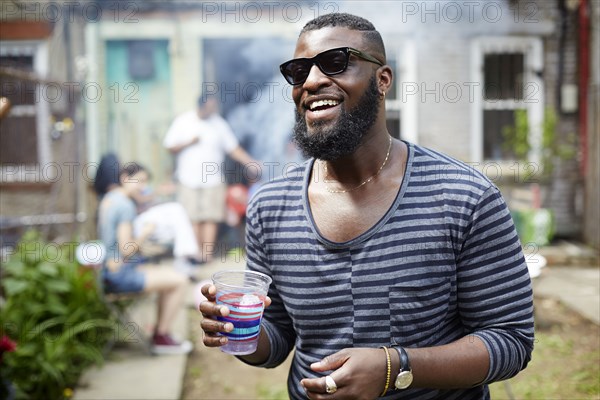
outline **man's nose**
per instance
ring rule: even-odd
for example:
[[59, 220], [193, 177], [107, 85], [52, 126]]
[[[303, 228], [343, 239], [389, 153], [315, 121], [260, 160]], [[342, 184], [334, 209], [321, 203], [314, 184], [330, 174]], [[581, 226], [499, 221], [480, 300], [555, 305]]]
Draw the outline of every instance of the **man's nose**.
[[322, 72], [316, 63], [312, 65], [306, 80], [303, 85], [306, 89], [314, 86], [319, 86], [324, 83], [329, 81], [329, 77]]

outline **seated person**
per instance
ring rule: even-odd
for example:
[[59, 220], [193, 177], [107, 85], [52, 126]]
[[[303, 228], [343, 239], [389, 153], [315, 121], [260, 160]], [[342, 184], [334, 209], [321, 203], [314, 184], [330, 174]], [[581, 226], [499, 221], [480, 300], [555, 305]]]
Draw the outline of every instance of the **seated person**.
[[175, 265], [184, 269], [189, 264], [198, 264], [200, 259], [198, 246], [190, 219], [182, 205], [176, 202], [168, 202], [155, 204], [151, 192], [147, 191], [141, 196], [134, 198], [139, 213], [134, 222], [134, 236], [139, 236], [147, 223], [155, 224], [156, 228], [149, 238], [152, 242], [164, 247], [165, 246], [172, 247], [173, 255], [175, 258]]
[[[155, 204], [154, 197], [147, 186], [142, 192], [133, 194], [137, 210], [137, 215], [133, 223], [135, 237], [139, 236], [144, 225], [152, 222], [156, 227], [140, 250], [142, 255], [155, 255], [158, 246], [160, 252], [165, 252], [167, 248], [172, 249], [175, 260], [174, 264], [179, 269], [191, 275], [190, 264], [199, 264], [200, 253], [191, 223], [184, 209], [179, 203], [171, 202], [160, 204]], [[94, 188], [100, 200], [110, 189], [119, 185], [119, 177], [120, 165], [115, 153], [107, 153], [100, 161], [94, 183]]]
[[182, 308], [187, 286], [187, 276], [169, 267], [142, 265], [139, 253], [140, 245], [151, 235], [155, 228], [153, 224], [147, 223], [138, 237], [133, 236], [133, 222], [136, 216], [136, 207], [133, 198], [144, 190], [148, 179], [148, 174], [142, 166], [131, 162], [119, 173], [119, 185], [111, 187], [103, 197], [99, 207], [98, 222], [99, 238], [107, 248], [107, 255], [101, 272], [106, 293], [141, 292], [158, 292], [157, 322], [153, 338], [153, 351], [157, 354], [178, 354], [187, 353], [193, 348], [189, 341], [179, 342], [172, 338], [170, 331], [177, 312]]

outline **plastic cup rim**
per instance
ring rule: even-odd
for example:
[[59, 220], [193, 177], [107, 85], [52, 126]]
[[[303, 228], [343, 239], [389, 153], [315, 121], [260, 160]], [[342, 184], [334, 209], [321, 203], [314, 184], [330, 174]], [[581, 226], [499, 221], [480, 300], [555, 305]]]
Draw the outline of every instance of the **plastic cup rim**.
[[[215, 278], [219, 275], [224, 274], [230, 273], [243, 274], [248, 274], [256, 276], [261, 278], [266, 279], [266, 286], [267, 290], [272, 282], [272, 278], [265, 274], [260, 272], [255, 271], [243, 270], [235, 270], [229, 269], [231, 270], [224, 270], [214, 273], [211, 277], [213, 284], [217, 285]], [[218, 285], [224, 287], [229, 288], [242, 288], [245, 286], [239, 285], [220, 282], [219, 281]]]

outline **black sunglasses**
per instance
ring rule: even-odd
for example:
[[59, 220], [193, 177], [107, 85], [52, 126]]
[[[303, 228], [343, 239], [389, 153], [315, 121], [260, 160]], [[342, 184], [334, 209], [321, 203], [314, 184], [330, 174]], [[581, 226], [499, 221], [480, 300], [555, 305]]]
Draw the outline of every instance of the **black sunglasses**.
[[351, 47], [342, 47], [328, 50], [318, 54], [312, 58], [299, 58], [290, 60], [280, 65], [280, 70], [287, 82], [292, 85], [296, 85], [303, 84], [309, 76], [312, 66], [317, 65], [321, 72], [328, 76], [337, 75], [347, 70], [350, 53], [364, 60], [383, 66], [383, 63], [371, 56]]

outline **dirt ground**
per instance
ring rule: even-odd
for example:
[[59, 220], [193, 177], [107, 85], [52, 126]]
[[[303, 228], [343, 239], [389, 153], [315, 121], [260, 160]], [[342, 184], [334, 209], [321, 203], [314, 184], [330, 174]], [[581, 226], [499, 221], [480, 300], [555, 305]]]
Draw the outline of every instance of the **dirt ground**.
[[[532, 360], [525, 371], [509, 381], [496, 383], [491, 386], [492, 399], [600, 399], [600, 327], [580, 317], [554, 300], [535, 298], [536, 342]], [[199, 315], [194, 311], [190, 311], [190, 325], [197, 347], [189, 357], [182, 398], [186, 400], [199, 400], [203, 399], [218, 400], [222, 399], [249, 400], [272, 400], [287, 399], [286, 382], [290, 359], [283, 365], [275, 369], [267, 370], [247, 366], [236, 359], [217, 350], [204, 348], [199, 339]], [[235, 375], [235, 379], [224, 378]]]
[[[190, 310], [190, 323], [191, 337], [196, 346], [188, 358], [186, 374], [184, 380], [182, 399], [187, 400], [226, 400], [287, 399], [287, 378], [291, 357], [287, 359], [285, 363], [274, 369], [267, 369], [252, 367], [241, 362], [234, 357], [215, 349], [206, 348], [201, 342], [200, 315], [194, 310]], [[235, 376], [235, 379], [224, 379], [229, 376]]]

